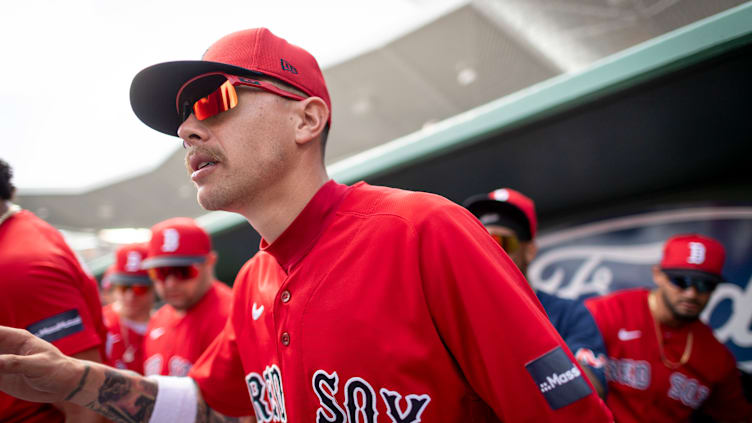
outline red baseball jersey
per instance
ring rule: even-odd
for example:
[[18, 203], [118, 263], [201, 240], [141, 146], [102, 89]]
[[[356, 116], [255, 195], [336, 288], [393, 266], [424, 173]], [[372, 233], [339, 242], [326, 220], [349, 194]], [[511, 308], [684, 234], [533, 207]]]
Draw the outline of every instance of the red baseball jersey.
[[190, 372], [209, 405], [220, 412], [236, 416], [254, 414], [259, 422], [470, 422], [611, 421], [610, 414], [587, 381], [566, 346], [547, 319], [538, 300], [518, 270], [470, 212], [439, 196], [360, 184], [349, 187], [331, 181], [324, 185], [284, 233], [271, 246], [262, 239], [260, 251], [241, 269], [236, 280], [233, 312], [227, 326]]
[[142, 323], [132, 322], [122, 318], [116, 310], [116, 304], [113, 303], [103, 307], [103, 317], [107, 332], [107, 336], [105, 350], [108, 364], [119, 369], [128, 369], [143, 374], [144, 354], [144, 347], [143, 349], [144, 338], [147, 328], [147, 323]]
[[[99, 347], [103, 358], [105, 333], [96, 281], [82, 267], [74, 253], [65, 242], [61, 234], [53, 227], [28, 211], [22, 210], [0, 223], [0, 325], [25, 329], [39, 337], [52, 343], [65, 354], [71, 355]], [[0, 392], [0, 422], [64, 422], [64, 416], [49, 404], [32, 403], [16, 399]]]
[[664, 352], [669, 362], [678, 363], [687, 345], [688, 333], [693, 333], [691, 354], [687, 363], [673, 369], [664, 364], [660, 355], [658, 336], [648, 302], [649, 290], [635, 289], [618, 292], [604, 297], [589, 299], [586, 303], [603, 335], [608, 355], [607, 374], [609, 392], [606, 400], [617, 422], [675, 422], [688, 421], [693, 411], [698, 409], [722, 421], [752, 421], [752, 407], [745, 401], [734, 357], [727, 348], [717, 341], [709, 327], [698, 320], [678, 328], [660, 325]]
[[199, 357], [209, 346], [225, 325], [230, 312], [232, 297], [232, 291], [227, 285], [215, 280], [201, 300], [183, 315], [179, 314], [171, 305], [165, 304], [151, 317], [144, 341], [145, 356], [144, 369], [144, 375], [157, 375], [186, 376], [191, 367]]

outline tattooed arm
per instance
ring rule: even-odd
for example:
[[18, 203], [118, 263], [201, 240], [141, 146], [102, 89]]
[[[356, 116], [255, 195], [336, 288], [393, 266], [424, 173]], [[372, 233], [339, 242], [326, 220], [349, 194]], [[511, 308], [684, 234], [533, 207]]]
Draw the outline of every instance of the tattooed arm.
[[[29, 401], [42, 402], [55, 402], [68, 401], [91, 409], [118, 423], [149, 422], [155, 409], [159, 386], [157, 382], [132, 372], [114, 369], [101, 364], [65, 356], [55, 347], [23, 330], [0, 326], [0, 390], [16, 397]], [[198, 395], [196, 407], [196, 422], [241, 422], [241, 419], [224, 416], [210, 409]]]

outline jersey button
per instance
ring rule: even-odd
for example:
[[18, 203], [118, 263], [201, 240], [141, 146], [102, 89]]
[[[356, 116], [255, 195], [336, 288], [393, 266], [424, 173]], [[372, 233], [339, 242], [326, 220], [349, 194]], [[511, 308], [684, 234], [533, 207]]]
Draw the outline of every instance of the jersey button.
[[283, 303], [286, 303], [290, 301], [291, 297], [290, 291], [286, 290], [282, 292], [280, 298]]
[[290, 342], [290, 337], [288, 333], [286, 332], [284, 332], [281, 336], [281, 343], [285, 346], [289, 346]]

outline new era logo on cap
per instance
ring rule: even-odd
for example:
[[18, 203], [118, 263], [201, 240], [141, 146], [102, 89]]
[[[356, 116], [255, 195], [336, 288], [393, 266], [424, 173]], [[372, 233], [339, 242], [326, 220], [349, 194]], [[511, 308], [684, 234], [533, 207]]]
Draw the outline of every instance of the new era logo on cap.
[[298, 74], [297, 70], [292, 64], [287, 61], [283, 59], [280, 59], [281, 66], [283, 71], [289, 72], [294, 74]]
[[663, 257], [661, 261], [660, 266], [663, 270], [677, 272], [700, 272], [714, 277], [721, 278], [722, 270], [725, 258], [725, 250], [722, 244], [716, 240], [711, 238], [696, 234], [684, 234], [672, 237], [665, 243]]

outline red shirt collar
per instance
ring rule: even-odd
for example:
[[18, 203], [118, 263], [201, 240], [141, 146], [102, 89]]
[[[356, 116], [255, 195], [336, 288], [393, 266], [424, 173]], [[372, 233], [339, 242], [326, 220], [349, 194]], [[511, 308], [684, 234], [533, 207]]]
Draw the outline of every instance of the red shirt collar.
[[272, 255], [285, 272], [289, 274], [290, 269], [305, 256], [334, 218], [335, 213], [349, 188], [345, 185], [337, 183], [333, 180], [328, 180], [317, 192], [296, 218], [274, 242], [270, 244], [262, 238], [260, 245], [260, 250]]

